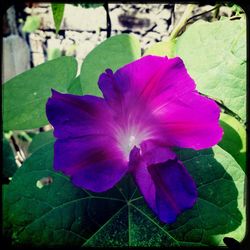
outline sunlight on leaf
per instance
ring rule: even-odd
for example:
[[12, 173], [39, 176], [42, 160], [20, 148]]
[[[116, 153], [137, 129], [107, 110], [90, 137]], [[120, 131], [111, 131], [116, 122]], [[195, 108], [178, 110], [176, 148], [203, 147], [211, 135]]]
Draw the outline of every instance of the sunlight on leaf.
[[48, 99], [51, 95], [51, 88], [54, 88], [59, 91], [66, 92], [70, 82], [74, 79], [77, 71], [77, 61], [72, 57], [68, 57], [64, 56], [54, 60], [48, 61], [21, 74], [20, 74], [3, 84], [3, 130], [16, 130], [36, 128], [48, 124], [48, 121], [45, 112], [45, 105]]
[[22, 29], [23, 32], [26, 32], [30, 33], [35, 31], [40, 27], [41, 19], [39, 16], [28, 16], [26, 20]]
[[245, 173], [246, 171], [246, 131], [239, 121], [238, 121], [233, 117], [229, 115], [221, 113], [220, 119], [220, 123], [224, 131], [224, 134], [222, 140], [218, 145], [231, 154], [241, 167]]
[[151, 46], [145, 51], [144, 55], [153, 55], [162, 56], [166, 56], [170, 58], [176, 57], [175, 56], [176, 52], [175, 51], [176, 44], [176, 40], [171, 40], [169, 41], [165, 41], [156, 43]]
[[181, 57], [184, 61], [189, 73], [194, 79], [197, 85], [197, 89], [202, 93], [222, 101], [224, 105], [239, 116], [245, 121], [246, 117], [246, 20], [242, 18], [243, 19], [231, 21], [228, 19], [211, 23], [203, 21], [198, 21], [189, 27], [179, 38], [176, 45], [176, 54]]
[[139, 41], [134, 35], [122, 34], [116, 36], [110, 37], [95, 48], [89, 53], [83, 62], [80, 75], [80, 80], [82, 88], [84, 94], [102, 95], [99, 89], [97, 84], [100, 74], [104, 72], [108, 67], [114, 71], [126, 64], [134, 60], [138, 59], [141, 55], [141, 50]]

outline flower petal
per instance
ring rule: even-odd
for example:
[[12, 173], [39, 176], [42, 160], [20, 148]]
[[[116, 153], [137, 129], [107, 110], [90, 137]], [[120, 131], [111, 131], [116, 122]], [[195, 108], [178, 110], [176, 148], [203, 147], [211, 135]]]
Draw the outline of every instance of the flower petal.
[[141, 154], [143, 157], [143, 159], [147, 164], [148, 165], [160, 163], [170, 159], [174, 159], [176, 158], [176, 154], [169, 148], [167, 147], [159, 141], [153, 140], [145, 140], [147, 141], [143, 141], [140, 145], [141, 150]]
[[128, 163], [123, 158], [123, 154], [117, 148], [109, 136], [93, 136], [86, 136], [76, 139], [59, 139], [55, 142], [54, 153], [54, 169], [57, 171], [61, 171], [72, 177], [72, 182], [77, 186], [96, 192], [103, 192], [113, 187], [122, 177], [128, 171]]
[[[144, 149], [140, 152], [138, 148], [134, 147], [130, 155], [130, 166], [134, 179], [146, 201], [151, 208], [162, 221], [166, 223], [171, 223], [175, 221], [177, 216], [182, 212], [192, 207], [196, 201], [197, 195], [196, 187], [194, 181], [180, 161], [178, 161], [175, 154], [170, 149], [161, 147], [151, 142], [146, 142], [147, 146], [144, 145]], [[156, 148], [152, 148], [154, 144]]]
[[223, 132], [219, 124], [219, 116], [220, 110], [217, 104], [212, 100], [200, 95], [195, 89], [195, 84], [193, 80], [189, 75], [182, 60], [178, 57], [171, 59], [165, 57], [151, 56], [146, 56], [142, 58], [124, 66], [113, 74], [110, 70], [100, 76], [99, 82], [99, 86], [103, 93], [105, 99], [112, 107], [116, 112], [132, 119], [137, 116], [137, 120], [134, 124], [143, 124], [152, 132], [150, 137], [158, 140], [165, 141], [165, 146], [175, 146], [199, 149], [208, 148], [218, 143], [222, 139]]
[[[155, 212], [157, 211], [156, 206], [156, 190], [154, 182], [147, 168], [147, 164], [143, 161], [138, 160], [137, 162], [131, 160], [130, 162], [134, 163], [133, 167], [130, 166], [133, 177], [141, 193], [144, 197], [145, 200], [151, 209]], [[131, 154], [133, 151], [132, 149]]]
[[167, 57], [151, 56], [146, 56], [124, 66], [116, 71], [114, 74], [109, 70], [104, 73], [100, 76], [98, 84], [107, 102], [112, 103], [122, 99], [127, 99], [128, 102], [138, 101], [138, 96], [144, 102], [150, 100], [163, 92], [168, 92], [168, 99], [172, 98], [177, 94], [186, 92], [195, 89], [195, 84], [188, 74], [181, 59], [177, 57], [169, 60]]
[[52, 89], [52, 97], [48, 99], [46, 106], [46, 111], [48, 119], [54, 128], [54, 133], [55, 137], [60, 138], [72, 138], [92, 134], [98, 135], [103, 133], [107, 134], [108, 131], [111, 131], [109, 124], [112, 124], [112, 119], [109, 108], [106, 103], [103, 99], [98, 97], [85, 95], [86, 96], [79, 96], [68, 94], [63, 94], [56, 91]]
[[197, 192], [195, 184], [192, 178], [188, 173], [185, 168], [181, 163], [181, 162], [176, 159], [174, 160], [168, 160], [162, 163], [154, 164], [147, 166], [144, 162], [140, 162], [140, 164], [134, 169], [133, 174], [135, 181], [139, 187], [139, 189], [144, 197], [146, 201], [151, 208], [159, 218], [162, 221], [166, 223], [171, 223], [175, 221], [177, 216], [181, 213], [187, 209], [192, 208], [197, 198]]
[[168, 145], [188, 148], [192, 148], [198, 150], [211, 147], [216, 144], [222, 139], [223, 131], [219, 124], [220, 109], [214, 101], [206, 97], [199, 95], [197, 91], [193, 91], [177, 97], [171, 102], [159, 109], [154, 111], [154, 115], [158, 118], [158, 130], [162, 132], [161, 136], [167, 138]]
[[72, 177], [72, 181], [75, 185], [97, 192], [102, 192], [114, 186], [126, 172], [128, 168], [128, 163], [125, 159], [123, 152], [119, 149], [118, 144], [113, 134], [113, 118], [107, 105], [102, 98], [91, 96], [76, 96], [68, 94], [62, 94], [52, 90], [52, 97], [48, 100], [46, 108], [47, 115], [49, 120], [54, 127], [54, 135], [59, 139], [55, 142], [54, 151], [54, 169]]
[[171, 223], [175, 221], [177, 216], [178, 215], [187, 209], [192, 208], [197, 198], [197, 192], [195, 184], [192, 178], [187, 171], [180, 161], [176, 160], [168, 160], [166, 162], [148, 166], [148, 170], [155, 186], [155, 201], [156, 213], [162, 221], [167, 223]]

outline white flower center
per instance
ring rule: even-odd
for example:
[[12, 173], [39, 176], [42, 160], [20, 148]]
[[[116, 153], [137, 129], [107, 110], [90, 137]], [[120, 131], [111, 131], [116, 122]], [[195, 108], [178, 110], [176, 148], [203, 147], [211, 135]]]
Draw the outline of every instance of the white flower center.
[[119, 145], [124, 154], [125, 158], [128, 160], [129, 160], [129, 156], [131, 151], [134, 147], [135, 146], [139, 148], [140, 148], [140, 143], [145, 140], [149, 137], [149, 133], [145, 132], [137, 133], [121, 133], [118, 140], [119, 141]]
[[129, 145], [128, 146], [131, 150], [133, 147], [134, 146], [138, 143], [136, 143], [136, 139], [134, 135], [131, 135], [129, 139]]
[[139, 146], [139, 145], [141, 141], [137, 139], [139, 138], [134, 135], [132, 135], [128, 136], [124, 135], [121, 141], [121, 146], [124, 153], [127, 159], [129, 158], [130, 151], [132, 150], [134, 146], [140, 147]]

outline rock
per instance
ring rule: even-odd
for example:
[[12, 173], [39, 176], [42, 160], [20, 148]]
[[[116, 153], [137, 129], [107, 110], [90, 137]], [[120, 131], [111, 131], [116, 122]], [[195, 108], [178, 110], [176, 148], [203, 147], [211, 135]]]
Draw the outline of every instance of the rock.
[[89, 41], [85, 41], [84, 43], [77, 44], [76, 51], [76, 57], [80, 59], [84, 59], [91, 50], [96, 46], [96, 45], [92, 43], [94, 42]]
[[43, 14], [49, 12], [49, 8], [40, 8], [38, 7], [33, 9], [33, 14], [36, 15]]
[[136, 32], [144, 32], [149, 29], [153, 27], [155, 24], [154, 19], [153, 17], [153, 21], [147, 14], [142, 14], [137, 12], [133, 10], [124, 10], [121, 8], [117, 8], [119, 9], [114, 9], [110, 14], [112, 26], [113, 31], [114, 30], [119, 30], [123, 31], [126, 30], [130, 30]]
[[27, 14], [31, 14], [32, 13], [32, 9], [28, 7], [27, 6], [24, 10], [25, 13]]
[[166, 20], [169, 20], [171, 17], [171, 10], [169, 9], [164, 9], [160, 12], [159, 13], [158, 18]]
[[87, 8], [77, 7], [69, 4], [65, 4], [64, 17], [62, 23], [61, 29], [66, 30], [88, 31], [93, 31], [93, 30], [97, 31], [101, 29], [105, 29], [106, 27], [106, 13], [104, 7], [101, 6], [96, 8]]
[[115, 9], [120, 7], [120, 4], [115, 4], [111, 3], [107, 6], [109, 6], [109, 10], [110, 12], [114, 10]]
[[117, 8], [112, 11], [110, 13], [111, 24], [112, 30], [125, 30], [126, 28], [121, 25], [118, 19], [119, 16], [125, 13], [124, 12], [121, 8]]
[[[35, 30], [35, 34], [39, 37], [40, 40], [45, 41], [46, 39], [45, 40], [46, 36], [45, 32], [41, 30], [37, 30], [36, 32]], [[52, 34], [54, 34], [53, 32]]]
[[48, 29], [55, 29], [55, 28], [52, 12], [51, 8], [50, 7], [48, 13], [45, 13], [38, 15], [41, 19], [41, 21], [40, 28], [45, 30]]
[[43, 53], [43, 43], [40, 36], [36, 35], [35, 33], [31, 33], [29, 36], [29, 39], [31, 52]]
[[147, 28], [148, 30], [152, 25], [152, 21], [145, 15], [140, 15], [132, 13], [128, 14], [125, 14], [125, 13], [119, 16], [118, 15], [118, 20], [121, 25], [127, 29], [129, 29], [138, 30]]
[[98, 35], [95, 33], [85, 31], [85, 32], [69, 31], [65, 31], [65, 37], [69, 39], [73, 40], [77, 43], [84, 42], [86, 40], [97, 40]]
[[20, 37], [17, 35], [11, 35], [6, 38], [3, 38], [3, 73], [2, 77], [3, 77], [2, 81], [5, 82], [10, 79], [19, 74], [29, 69], [30, 69], [30, 52], [26, 42]]
[[155, 32], [149, 32], [143, 37], [146, 38], [149, 40], [152, 40], [157, 41], [155, 40], [160, 40], [161, 35], [159, 33]]
[[56, 36], [56, 34], [54, 32], [50, 31], [45, 31], [44, 33], [46, 38], [55, 38]]
[[72, 46], [74, 43], [72, 40], [65, 38], [67, 39], [63, 39], [61, 44], [62, 50], [66, 51], [68, 47]]
[[62, 48], [61, 44], [61, 40], [60, 39], [50, 38], [52, 39], [48, 39], [47, 42], [47, 48], [52, 49], [52, 48], [56, 48], [60, 49]]
[[43, 53], [32, 53], [32, 59], [33, 65], [34, 67], [45, 62], [45, 57]]
[[227, 7], [225, 6], [221, 6], [220, 9], [220, 15], [223, 16], [230, 17], [232, 14], [232, 8]]
[[105, 31], [103, 31], [99, 33], [98, 40], [100, 42], [104, 41], [107, 37], [107, 32]]
[[167, 36], [169, 35], [169, 27], [166, 21], [162, 19], [161, 19], [156, 23], [158, 24], [154, 27], [153, 31], [154, 31], [162, 35]]
[[52, 5], [49, 3], [40, 3], [39, 2], [38, 7], [43, 8], [48, 8]]

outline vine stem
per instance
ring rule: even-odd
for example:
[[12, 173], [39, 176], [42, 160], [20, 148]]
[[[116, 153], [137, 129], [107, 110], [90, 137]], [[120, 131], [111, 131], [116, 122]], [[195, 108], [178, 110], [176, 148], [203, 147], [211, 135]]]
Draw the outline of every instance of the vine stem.
[[188, 19], [189, 19], [191, 15], [193, 10], [196, 6], [195, 4], [188, 4], [180, 20], [171, 33], [170, 37], [169, 35], [169, 40], [175, 39], [178, 35], [178, 34], [182, 28], [186, 23]]
[[201, 13], [193, 16], [188, 19], [187, 22], [187, 23], [191, 20], [198, 17], [210, 12], [215, 11], [216, 12], [217, 10], [218, 12], [221, 5], [219, 4], [218, 3], [215, 7], [207, 11]]
[[107, 37], [108, 39], [111, 35], [111, 21], [110, 17], [109, 10], [108, 2], [106, 0], [104, 3], [104, 7], [106, 12], [107, 26]]

